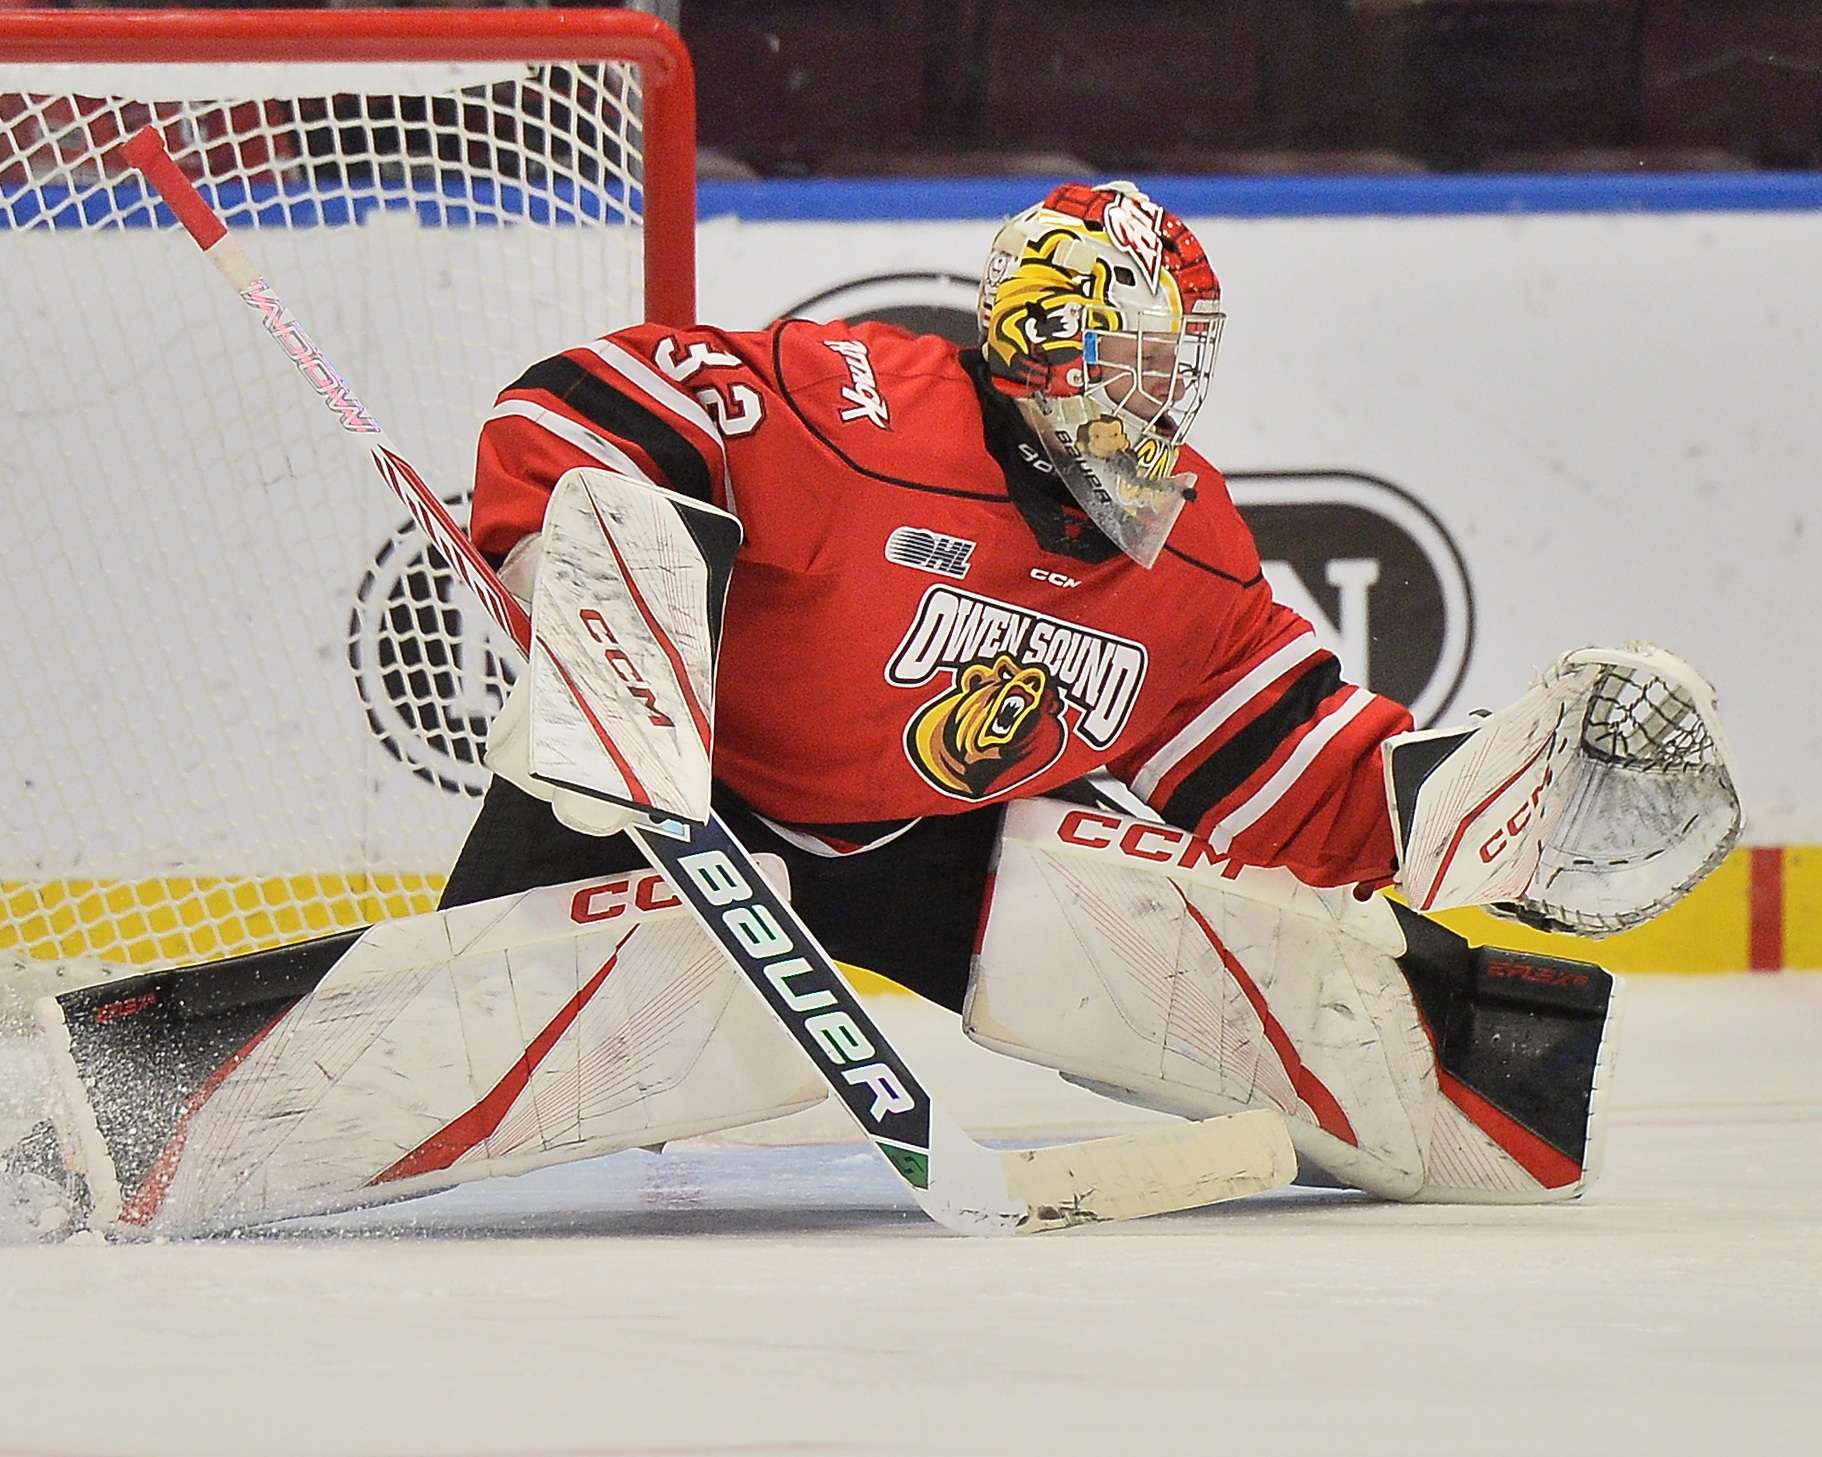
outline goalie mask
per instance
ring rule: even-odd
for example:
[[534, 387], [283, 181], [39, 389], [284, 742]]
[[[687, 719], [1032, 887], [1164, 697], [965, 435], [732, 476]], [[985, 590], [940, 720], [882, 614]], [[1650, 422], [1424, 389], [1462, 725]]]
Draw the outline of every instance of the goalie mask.
[[1065, 185], [1007, 223], [996, 236], [983, 276], [979, 305], [985, 358], [995, 386], [1013, 401], [1040, 443], [1050, 465], [1097, 527], [1142, 566], [1152, 566], [1193, 488], [1193, 476], [1176, 473], [1179, 451], [1207, 394], [1223, 319], [1218, 282], [1194, 233], [1127, 181]]

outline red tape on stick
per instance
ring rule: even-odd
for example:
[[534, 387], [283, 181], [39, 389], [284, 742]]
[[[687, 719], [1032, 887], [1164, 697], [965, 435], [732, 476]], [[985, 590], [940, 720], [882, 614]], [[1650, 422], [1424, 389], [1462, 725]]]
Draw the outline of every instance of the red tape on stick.
[[198, 245], [206, 251], [226, 234], [225, 226], [169, 155], [158, 131], [149, 124], [135, 134], [122, 148], [122, 156], [140, 173]]

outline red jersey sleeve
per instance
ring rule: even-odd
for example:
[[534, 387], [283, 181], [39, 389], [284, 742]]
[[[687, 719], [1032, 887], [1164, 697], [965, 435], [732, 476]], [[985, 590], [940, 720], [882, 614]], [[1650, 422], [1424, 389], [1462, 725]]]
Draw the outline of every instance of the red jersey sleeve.
[[730, 509], [725, 439], [759, 416], [759, 386], [745, 381], [746, 362], [729, 348], [731, 337], [710, 329], [680, 330], [645, 324], [609, 335], [535, 364], [504, 390], [483, 425], [478, 447], [470, 531], [475, 544], [497, 561], [519, 540], [541, 528], [548, 497], [562, 473], [579, 466], [603, 467], [643, 477], [672, 490]]
[[[1194, 690], [1185, 695], [1150, 737], [1108, 767], [1169, 822], [1194, 831], [1245, 864], [1286, 867], [1309, 884], [1387, 883], [1395, 872], [1395, 853], [1384, 791], [1380, 747], [1386, 738], [1413, 726], [1405, 707], [1342, 679], [1338, 658], [1318, 644], [1308, 621], [1273, 599], [1245, 534], [1246, 571], [1226, 622], [1219, 624], [1210, 663]], [[1246, 533], [1235, 512], [1232, 527]]]

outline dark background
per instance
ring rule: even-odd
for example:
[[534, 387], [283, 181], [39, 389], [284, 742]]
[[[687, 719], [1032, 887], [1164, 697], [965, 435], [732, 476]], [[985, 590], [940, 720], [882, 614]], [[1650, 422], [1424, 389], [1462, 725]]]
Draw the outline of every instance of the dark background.
[[681, 0], [682, 28], [702, 74], [702, 144], [765, 175], [803, 173], [1068, 172], [1057, 152], [1105, 170], [1243, 173], [1811, 168], [1822, 165], [1822, 0], [1149, 0], [876, 0]]
[[1039, 174], [1178, 172], [1246, 175], [1490, 171], [1709, 171], [1822, 168], [1822, 0], [649, 0], [644, 7], [677, 20], [698, 65], [704, 176]]

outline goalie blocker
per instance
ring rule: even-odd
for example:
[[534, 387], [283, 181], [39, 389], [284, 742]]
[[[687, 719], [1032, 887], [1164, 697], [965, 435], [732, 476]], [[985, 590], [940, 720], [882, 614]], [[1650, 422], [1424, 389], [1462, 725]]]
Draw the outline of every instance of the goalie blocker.
[[488, 768], [549, 805], [559, 822], [582, 833], [607, 836], [651, 816], [703, 823], [709, 818], [716, 662], [731, 565], [743, 532], [733, 515], [620, 472], [576, 468], [559, 479], [548, 506], [543, 533], [525, 541], [504, 568], [504, 583], [531, 603], [532, 634], [527, 666], [490, 729]]

